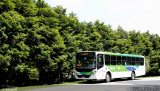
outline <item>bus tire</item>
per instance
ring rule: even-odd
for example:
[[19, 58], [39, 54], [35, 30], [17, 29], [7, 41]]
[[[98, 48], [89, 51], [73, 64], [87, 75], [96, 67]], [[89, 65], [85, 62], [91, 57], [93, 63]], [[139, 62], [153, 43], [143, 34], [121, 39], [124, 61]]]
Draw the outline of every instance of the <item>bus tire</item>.
[[107, 83], [111, 81], [111, 77], [110, 74], [106, 73], [105, 82]]
[[134, 80], [135, 80], [135, 76], [136, 78], [135, 72], [132, 72], [131, 74], [131, 78], [129, 79]]

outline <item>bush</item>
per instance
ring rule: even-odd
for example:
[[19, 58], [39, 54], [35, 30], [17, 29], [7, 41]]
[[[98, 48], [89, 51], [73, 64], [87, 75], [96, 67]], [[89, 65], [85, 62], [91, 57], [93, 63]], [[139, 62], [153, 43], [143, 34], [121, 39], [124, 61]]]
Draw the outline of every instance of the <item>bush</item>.
[[159, 70], [160, 66], [160, 56], [154, 56], [156, 57], [151, 57], [150, 62], [150, 67], [149, 74], [152, 75], [160, 75], [160, 68]]
[[15, 84], [16, 82], [17, 84], [18, 85], [22, 85], [31, 84], [32, 81], [38, 81], [39, 79], [39, 72], [37, 68], [31, 67], [30, 67], [24, 63], [20, 64], [18, 64], [15, 68], [16, 78], [17, 76]]
[[146, 75], [148, 75], [150, 71], [150, 60], [147, 56], [145, 59], [145, 66], [146, 70], [145, 68], [146, 72]]

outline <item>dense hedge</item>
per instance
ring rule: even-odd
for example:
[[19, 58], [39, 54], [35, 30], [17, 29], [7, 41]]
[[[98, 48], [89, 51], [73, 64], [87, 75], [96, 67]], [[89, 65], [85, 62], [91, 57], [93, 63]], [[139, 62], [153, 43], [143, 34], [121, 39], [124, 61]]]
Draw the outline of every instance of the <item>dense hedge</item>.
[[160, 56], [154, 56], [156, 57], [151, 57], [150, 62], [150, 68], [148, 76], [149, 75], [156, 75], [156, 76], [160, 75]]

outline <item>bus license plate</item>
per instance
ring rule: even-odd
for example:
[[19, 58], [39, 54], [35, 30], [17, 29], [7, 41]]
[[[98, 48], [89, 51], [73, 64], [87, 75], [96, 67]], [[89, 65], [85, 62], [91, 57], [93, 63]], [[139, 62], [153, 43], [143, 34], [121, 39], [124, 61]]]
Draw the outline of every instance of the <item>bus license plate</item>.
[[81, 78], [85, 78], [84, 74]]

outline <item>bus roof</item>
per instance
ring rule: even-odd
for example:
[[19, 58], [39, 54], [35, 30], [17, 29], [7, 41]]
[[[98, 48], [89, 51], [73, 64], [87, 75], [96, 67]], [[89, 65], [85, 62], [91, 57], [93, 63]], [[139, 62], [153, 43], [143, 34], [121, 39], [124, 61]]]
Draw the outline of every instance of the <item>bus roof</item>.
[[101, 53], [110, 55], [123, 56], [136, 57], [140, 57], [144, 58], [145, 57], [141, 55], [131, 54], [126, 54], [118, 53], [108, 52], [96, 51], [80, 51], [83, 52], [90, 52]]

